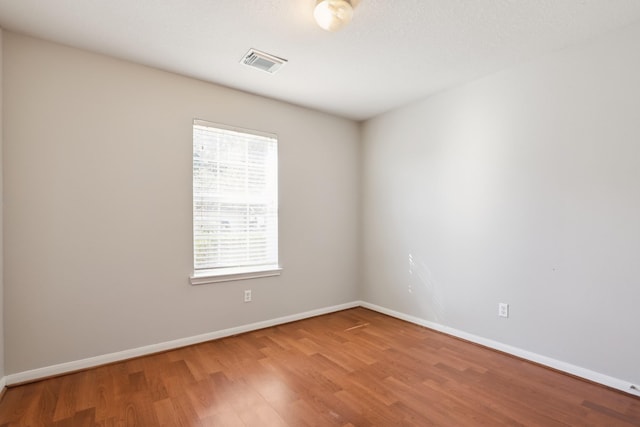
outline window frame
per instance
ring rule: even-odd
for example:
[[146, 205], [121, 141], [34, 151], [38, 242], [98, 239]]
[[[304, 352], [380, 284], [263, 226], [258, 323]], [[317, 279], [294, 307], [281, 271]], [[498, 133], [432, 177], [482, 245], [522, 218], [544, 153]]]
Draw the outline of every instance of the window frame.
[[[280, 149], [277, 134], [231, 126], [200, 119], [194, 119], [192, 123], [192, 154], [191, 158], [192, 166], [192, 257], [192, 262], [193, 272], [189, 277], [191, 285], [195, 285], [276, 276], [280, 276], [282, 269], [280, 265], [279, 246], [279, 227], [275, 226], [277, 231], [276, 236], [278, 243], [276, 247], [277, 253], [275, 264], [256, 264], [244, 266], [218, 267], [196, 269], [195, 225], [196, 207], [194, 201], [194, 183], [195, 170], [194, 157], [194, 150], [195, 138], [194, 134], [196, 126], [204, 126], [223, 131], [229, 131], [243, 134], [270, 138], [276, 141], [276, 150]], [[276, 191], [276, 221], [279, 221], [279, 187]], [[279, 155], [276, 161], [276, 180], [279, 181]]]

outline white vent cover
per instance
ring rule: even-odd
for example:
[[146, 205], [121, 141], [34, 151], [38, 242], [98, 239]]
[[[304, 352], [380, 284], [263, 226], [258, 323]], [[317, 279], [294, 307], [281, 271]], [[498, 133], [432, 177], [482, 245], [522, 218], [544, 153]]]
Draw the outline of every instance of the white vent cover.
[[250, 49], [245, 55], [240, 62], [248, 66], [273, 74], [287, 62], [287, 60], [253, 49]]

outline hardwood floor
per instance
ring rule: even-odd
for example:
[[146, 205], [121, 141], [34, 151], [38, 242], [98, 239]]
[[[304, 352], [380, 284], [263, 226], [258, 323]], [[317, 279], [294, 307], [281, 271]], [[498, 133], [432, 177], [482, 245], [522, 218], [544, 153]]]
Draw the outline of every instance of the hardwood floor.
[[361, 308], [340, 312], [101, 367], [8, 389], [0, 405], [0, 427], [18, 425], [45, 426], [438, 426], [640, 426], [640, 399], [547, 369], [531, 363]]

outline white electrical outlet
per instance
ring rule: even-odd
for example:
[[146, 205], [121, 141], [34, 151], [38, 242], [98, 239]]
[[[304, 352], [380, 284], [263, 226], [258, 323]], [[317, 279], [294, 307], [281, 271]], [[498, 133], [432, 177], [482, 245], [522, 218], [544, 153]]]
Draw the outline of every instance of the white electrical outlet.
[[245, 303], [253, 301], [252, 300], [252, 291], [250, 290], [245, 290], [244, 293], [244, 301]]
[[510, 317], [509, 316], [509, 305], [506, 303], [499, 303], [498, 306], [498, 316], [506, 318]]

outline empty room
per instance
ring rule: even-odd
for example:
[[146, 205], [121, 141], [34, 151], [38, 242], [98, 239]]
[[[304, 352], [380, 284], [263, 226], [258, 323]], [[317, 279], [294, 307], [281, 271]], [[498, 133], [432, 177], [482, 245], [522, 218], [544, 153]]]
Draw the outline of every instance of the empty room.
[[166, 0], [0, 0], [0, 224], [0, 426], [640, 426], [640, 3], [636, 0]]

